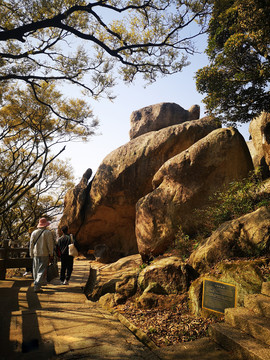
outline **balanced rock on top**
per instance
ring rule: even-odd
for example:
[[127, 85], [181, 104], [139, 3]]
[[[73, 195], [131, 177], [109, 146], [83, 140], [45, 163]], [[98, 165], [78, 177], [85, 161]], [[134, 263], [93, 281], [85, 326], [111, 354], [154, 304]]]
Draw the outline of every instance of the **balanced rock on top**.
[[133, 139], [148, 132], [152, 131], [156, 131], [166, 127], [182, 123], [187, 121], [199, 119], [200, 117], [200, 108], [198, 105], [194, 105], [188, 110], [183, 109], [180, 105], [173, 103], [161, 103], [149, 106], [148, 106], [136, 111], [131, 114], [130, 121], [131, 126], [130, 133], [130, 139]]

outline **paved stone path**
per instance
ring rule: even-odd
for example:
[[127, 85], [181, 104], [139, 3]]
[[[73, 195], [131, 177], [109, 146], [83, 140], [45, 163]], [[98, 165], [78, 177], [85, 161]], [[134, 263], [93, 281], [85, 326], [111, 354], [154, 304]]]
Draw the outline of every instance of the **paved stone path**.
[[58, 359], [87, 359], [91, 360], [108, 359], [112, 360], [117, 359], [139, 360], [178, 359], [223, 360], [232, 359], [228, 354], [206, 338], [192, 344], [188, 344], [162, 349], [151, 349], [144, 345], [120, 322], [113, 315], [102, 308], [96, 303], [88, 301], [82, 291], [89, 275], [89, 260], [79, 260], [74, 262], [74, 269], [71, 280], [70, 285], [60, 285], [59, 280], [55, 280], [44, 288], [44, 292], [40, 294], [34, 294], [32, 280], [19, 278], [0, 281], [0, 360], [35, 359], [41, 360]]

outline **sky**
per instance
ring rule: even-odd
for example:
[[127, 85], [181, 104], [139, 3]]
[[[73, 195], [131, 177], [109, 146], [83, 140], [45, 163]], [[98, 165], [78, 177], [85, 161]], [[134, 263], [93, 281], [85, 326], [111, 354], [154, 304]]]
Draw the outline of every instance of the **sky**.
[[[98, 102], [90, 102], [94, 112], [100, 121], [100, 125], [96, 135], [91, 137], [87, 143], [68, 143], [65, 151], [61, 157], [63, 159], [69, 159], [74, 170], [75, 182], [77, 183], [88, 168], [91, 168], [94, 174], [97, 170], [103, 159], [111, 152], [129, 141], [130, 119], [131, 113], [144, 107], [162, 102], [173, 102], [179, 105], [185, 109], [189, 109], [192, 105], [199, 104], [201, 110], [200, 117], [205, 116], [205, 109], [202, 100], [204, 96], [196, 91], [196, 86], [194, 77], [197, 70], [202, 67], [208, 64], [207, 55], [202, 52], [189, 58], [191, 64], [184, 68], [183, 72], [158, 79], [155, 83], [146, 87], [144, 82], [139, 80], [128, 86], [120, 83], [114, 88], [114, 94], [118, 97], [112, 102], [106, 99], [101, 100]], [[247, 141], [248, 139], [248, 127], [246, 124], [240, 131]], [[204, 43], [199, 44], [200, 48], [205, 48], [206, 41], [201, 38]]]

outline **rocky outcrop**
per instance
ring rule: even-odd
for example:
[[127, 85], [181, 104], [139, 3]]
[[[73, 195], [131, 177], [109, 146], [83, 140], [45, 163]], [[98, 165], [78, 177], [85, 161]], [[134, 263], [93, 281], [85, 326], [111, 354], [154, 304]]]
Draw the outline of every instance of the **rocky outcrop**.
[[[262, 165], [262, 159], [259, 155], [257, 151], [254, 146], [254, 144], [252, 140], [248, 141], [247, 140], [247, 145], [250, 152], [254, 167], [255, 168], [261, 167]], [[264, 166], [265, 168], [265, 164], [264, 162]]]
[[204, 206], [212, 193], [230, 181], [240, 179], [246, 176], [253, 167], [252, 161], [245, 141], [239, 132], [232, 128], [215, 130], [186, 150], [167, 161], [158, 171], [153, 178], [154, 191], [139, 200], [136, 207], [136, 233], [139, 251], [142, 256], [156, 256], [163, 253], [171, 244], [180, 225], [186, 234], [194, 233], [199, 222], [194, 213], [194, 209]]
[[140, 270], [140, 266], [142, 263], [141, 258], [138, 254], [122, 258], [115, 262], [107, 265], [105, 265], [96, 269], [96, 278], [91, 290], [87, 295], [88, 298], [94, 301], [98, 300], [105, 295], [109, 293], [112, 294], [117, 294], [116, 298], [125, 300], [136, 292], [137, 286], [137, 276]]
[[177, 257], [173, 256], [171, 257], [166, 257], [161, 259], [157, 259], [152, 263], [140, 272], [138, 279], [138, 284], [143, 291], [159, 294], [179, 294], [183, 293], [187, 291], [189, 287], [191, 282], [198, 277], [198, 273], [190, 266], [186, 264], [180, 259]]
[[270, 114], [262, 111], [261, 115], [253, 119], [250, 124], [249, 129], [252, 138], [252, 142], [256, 152], [250, 152], [253, 153], [254, 165], [262, 167], [263, 173], [265, 177], [270, 175]]
[[171, 305], [173, 297], [177, 303], [177, 298], [186, 293], [192, 281], [198, 277], [198, 273], [190, 266], [184, 263], [181, 259], [176, 256], [167, 257], [156, 259], [147, 267], [143, 267], [140, 255], [133, 255], [122, 259], [111, 264], [100, 267], [96, 270], [97, 274], [94, 285], [91, 291], [87, 295], [89, 299], [97, 301], [106, 306], [113, 307], [119, 304], [124, 303], [127, 299], [136, 294], [138, 287], [140, 290], [137, 294], [136, 302], [139, 306], [144, 307], [154, 306], [166, 301], [167, 295]]
[[200, 115], [200, 107], [197, 105], [192, 106], [189, 110], [186, 110], [177, 104], [173, 103], [161, 103], [149, 106], [148, 106], [136, 111], [131, 114], [130, 121], [131, 126], [130, 133], [130, 139], [133, 139], [141, 135], [152, 131], [156, 131], [166, 127], [182, 123], [187, 121], [199, 119]]
[[[92, 182], [89, 197], [89, 202], [85, 210], [85, 219], [77, 235], [77, 239], [82, 247], [93, 249], [99, 244], [107, 246], [110, 254], [118, 253], [118, 257], [133, 254], [138, 252], [135, 234], [135, 206], [138, 200], [152, 190], [152, 180], [154, 175], [163, 164], [169, 159], [180, 153], [220, 126], [216, 121], [210, 118], [204, 118], [199, 120], [186, 122], [182, 124], [171, 126], [161, 130], [142, 135], [117, 149], [107, 156], [100, 166]], [[70, 214], [74, 213], [71, 208]], [[70, 219], [70, 224], [74, 220]]]
[[87, 202], [89, 198], [89, 192], [91, 184], [89, 181], [92, 175], [92, 169], [87, 169], [79, 183], [75, 187], [75, 188], [68, 191], [65, 196], [64, 201], [64, 209], [62, 217], [59, 224], [59, 230], [62, 226], [67, 225], [69, 226], [69, 232], [75, 235], [79, 230], [84, 220], [85, 214], [85, 209]]
[[190, 265], [200, 273], [207, 271], [215, 264], [224, 259], [228, 259], [236, 257], [257, 257], [269, 253], [270, 249], [270, 209], [266, 207], [263, 207], [251, 213], [245, 215], [235, 220], [224, 223], [211, 235], [205, 243], [192, 253], [189, 259]]
[[192, 283], [189, 289], [189, 306], [191, 311], [196, 315], [200, 315], [202, 310], [202, 294], [203, 280], [207, 279], [215, 281], [219, 281], [236, 286], [237, 296], [237, 306], [242, 306], [244, 301], [245, 294], [253, 294], [260, 291], [262, 284], [265, 280], [264, 275], [262, 270], [265, 266], [269, 266], [267, 259], [259, 259], [250, 261], [252, 260], [223, 261], [215, 265], [211, 271], [203, 274]]

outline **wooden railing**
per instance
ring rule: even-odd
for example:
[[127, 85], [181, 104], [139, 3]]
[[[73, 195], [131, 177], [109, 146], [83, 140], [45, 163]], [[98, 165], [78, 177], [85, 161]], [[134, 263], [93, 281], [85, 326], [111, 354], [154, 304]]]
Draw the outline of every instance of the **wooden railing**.
[[0, 248], [0, 280], [4, 280], [6, 276], [6, 269], [13, 268], [31, 268], [32, 266], [32, 260], [29, 256], [28, 254], [29, 250], [28, 248], [14, 248], [9, 246], [9, 241], [4, 239], [3, 243], [3, 247]]

